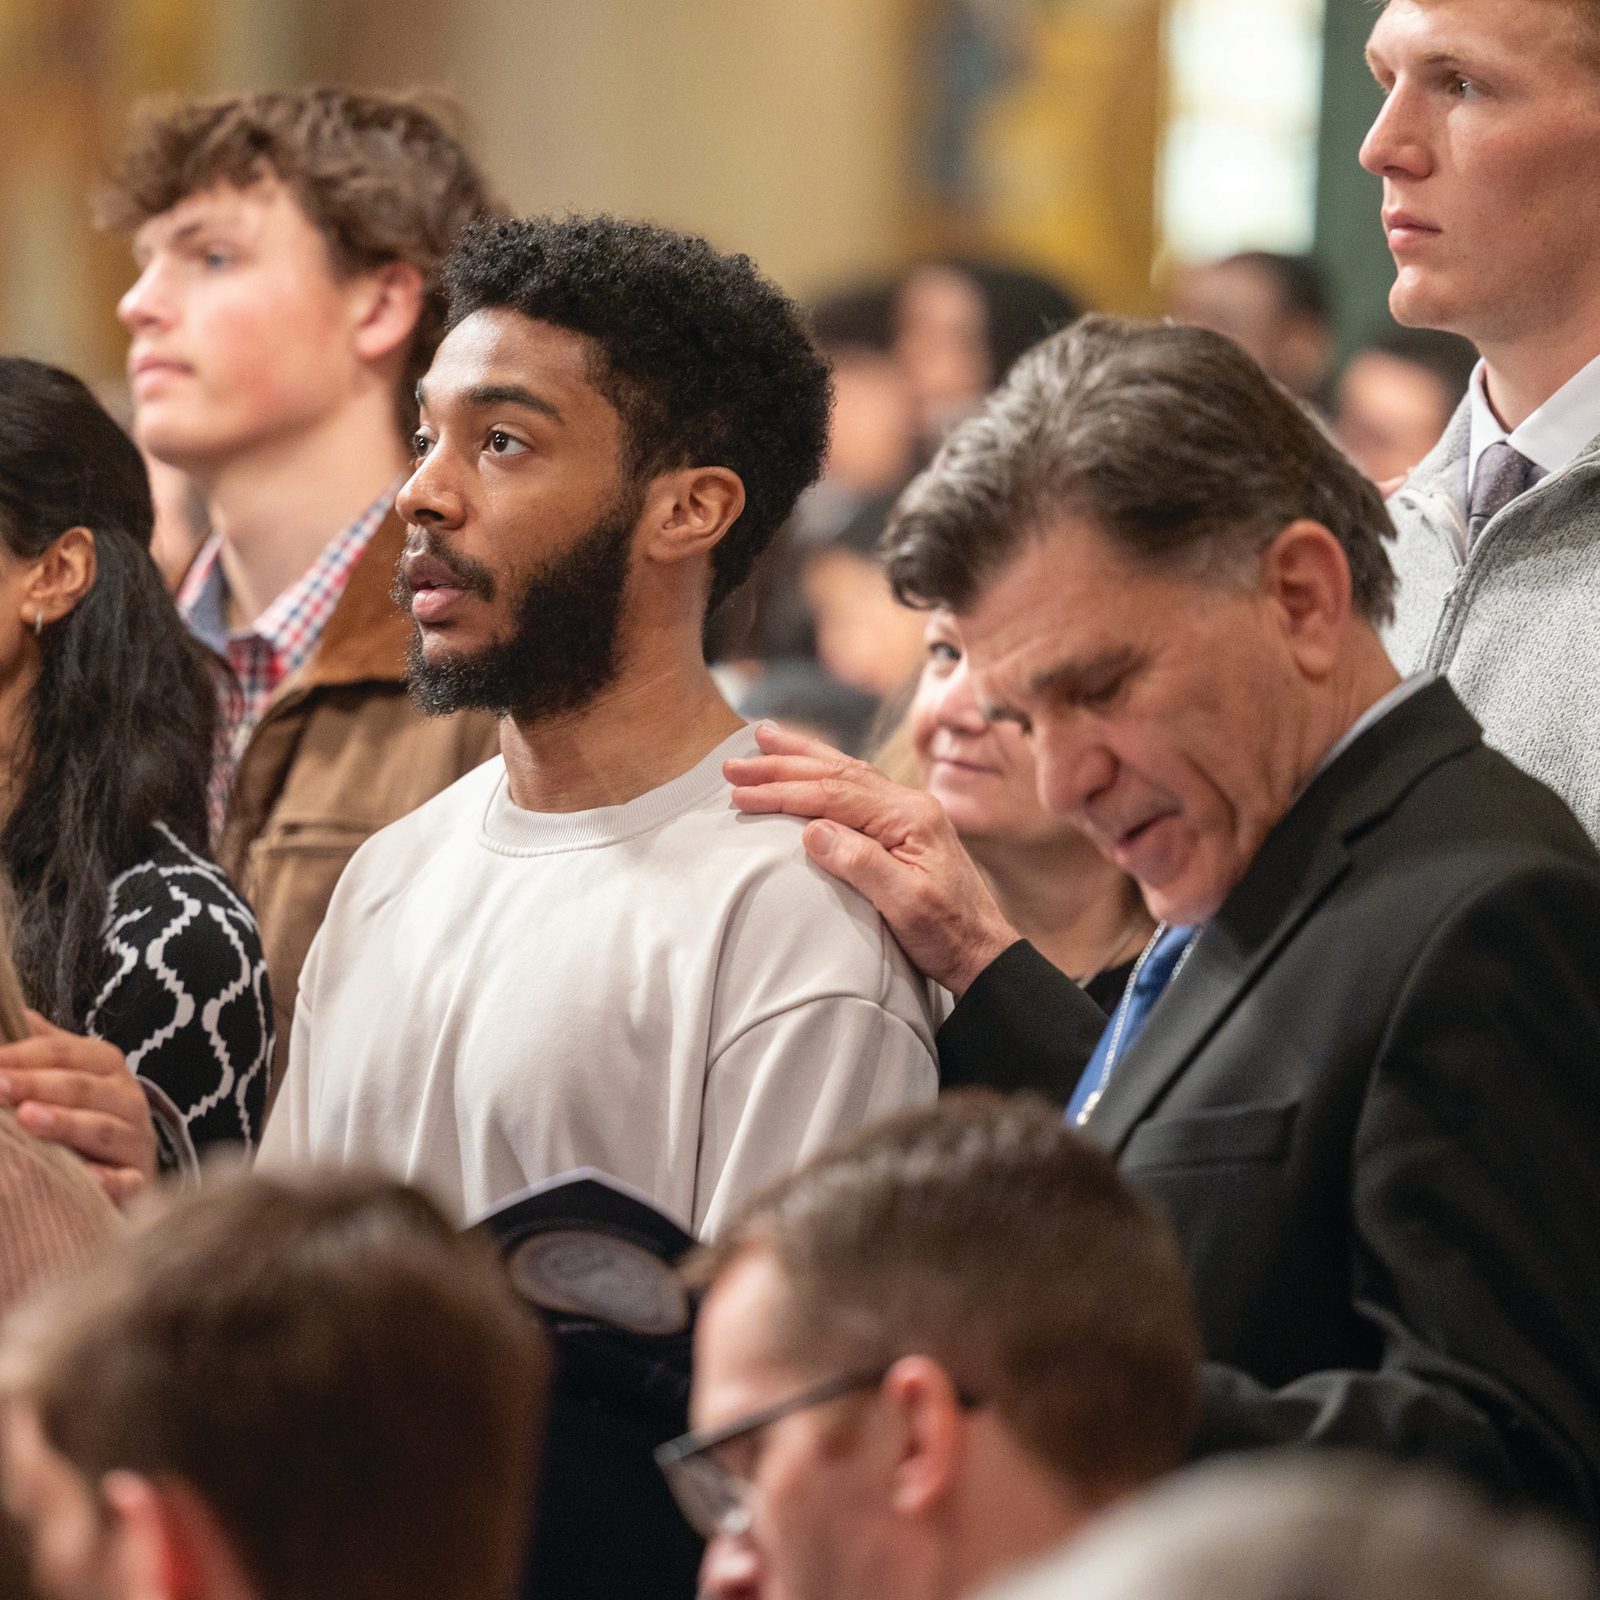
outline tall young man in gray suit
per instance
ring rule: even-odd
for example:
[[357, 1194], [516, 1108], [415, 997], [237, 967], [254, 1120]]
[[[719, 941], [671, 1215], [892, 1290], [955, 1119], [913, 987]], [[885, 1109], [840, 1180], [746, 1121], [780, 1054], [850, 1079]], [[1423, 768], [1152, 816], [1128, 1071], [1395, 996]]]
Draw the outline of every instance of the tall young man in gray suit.
[[1600, 1201], [1600, 857], [1560, 798], [1483, 744], [1478, 726], [1442, 678], [1399, 679], [1377, 635], [1394, 587], [1378, 494], [1244, 354], [1214, 333], [1090, 318], [1035, 348], [904, 497], [890, 530], [892, 579], [907, 597], [958, 611], [976, 689], [991, 714], [1031, 726], [1042, 797], [1136, 879], [1161, 929], [1097, 1047], [1085, 996], [1007, 929], [932, 801], [792, 735], [762, 733], [763, 759], [730, 763], [737, 805], [826, 816], [804, 835], [811, 856], [870, 896], [916, 962], [961, 997], [938, 1039], [943, 1080], [1078, 1078], [1073, 1117], [1168, 1211], [1191, 1271], [1206, 1354], [1200, 1450], [1323, 1442], [1443, 1461], [1493, 1487], [1594, 1524], [1600, 1511], [1600, 1275], [1594, 1271], [1593, 1225]]
[[1443, 670], [1494, 744], [1563, 795], [1593, 837], [1600, 838], [1600, 634], [1594, 619], [1600, 595], [1600, 250], [1600, 7], [1591, 0], [1389, 0], [1370, 37], [1368, 59], [1387, 99], [1361, 150], [1362, 165], [1383, 179], [1383, 223], [1398, 272], [1389, 303], [1401, 324], [1450, 330], [1474, 340], [1483, 358], [1466, 398], [1439, 444], [1392, 499], [1399, 591], [1387, 642], [1401, 670]]

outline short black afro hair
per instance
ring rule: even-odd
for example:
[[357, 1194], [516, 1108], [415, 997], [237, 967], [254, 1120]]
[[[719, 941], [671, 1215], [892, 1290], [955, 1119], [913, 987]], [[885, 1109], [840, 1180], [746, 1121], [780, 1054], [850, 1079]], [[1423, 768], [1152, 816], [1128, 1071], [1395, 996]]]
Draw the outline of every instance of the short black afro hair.
[[722, 466], [737, 473], [745, 488], [745, 510], [714, 551], [709, 610], [743, 582], [804, 489], [819, 474], [826, 450], [830, 402], [830, 379], [792, 301], [759, 274], [748, 256], [719, 254], [706, 240], [649, 224], [602, 216], [480, 220], [463, 230], [443, 271], [451, 328], [478, 310], [508, 309], [584, 336], [596, 345], [591, 380], [623, 420], [630, 474], [646, 476], [687, 466]]

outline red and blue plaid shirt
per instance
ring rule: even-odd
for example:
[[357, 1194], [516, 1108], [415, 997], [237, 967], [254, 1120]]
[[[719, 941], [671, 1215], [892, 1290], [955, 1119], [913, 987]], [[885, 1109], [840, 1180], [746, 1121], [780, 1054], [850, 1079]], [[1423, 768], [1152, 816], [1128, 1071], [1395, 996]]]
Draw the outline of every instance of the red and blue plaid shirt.
[[178, 592], [177, 607], [188, 627], [226, 663], [229, 671], [219, 675], [219, 729], [209, 795], [212, 835], [219, 834], [229, 794], [244, 749], [280, 685], [309, 659], [348, 582], [349, 574], [389, 510], [397, 487], [393, 485], [329, 542], [302, 577], [279, 594], [249, 628], [235, 632], [228, 627], [228, 589], [220, 557], [221, 535], [214, 535], [204, 544]]

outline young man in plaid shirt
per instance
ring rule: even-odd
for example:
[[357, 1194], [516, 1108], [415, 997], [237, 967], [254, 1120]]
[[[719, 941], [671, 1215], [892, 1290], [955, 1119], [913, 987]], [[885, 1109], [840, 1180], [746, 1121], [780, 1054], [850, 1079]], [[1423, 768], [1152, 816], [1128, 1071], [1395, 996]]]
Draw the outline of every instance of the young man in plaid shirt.
[[444, 323], [435, 270], [459, 226], [487, 208], [482, 182], [467, 153], [429, 110], [407, 99], [316, 88], [159, 107], [139, 119], [104, 207], [104, 221], [131, 234], [139, 274], [118, 308], [131, 336], [128, 364], [138, 440], [150, 455], [191, 475], [205, 498], [212, 532], [180, 587], [177, 603], [193, 631], [218, 652], [223, 718], [211, 803], [218, 858], [255, 907], [268, 955], [282, 1063], [301, 965], [343, 864], [365, 837], [439, 792], [495, 749], [494, 720], [481, 714], [429, 720], [406, 699], [403, 656], [409, 627], [387, 597], [405, 532], [391, 505], [408, 463], [416, 380], [428, 364]]

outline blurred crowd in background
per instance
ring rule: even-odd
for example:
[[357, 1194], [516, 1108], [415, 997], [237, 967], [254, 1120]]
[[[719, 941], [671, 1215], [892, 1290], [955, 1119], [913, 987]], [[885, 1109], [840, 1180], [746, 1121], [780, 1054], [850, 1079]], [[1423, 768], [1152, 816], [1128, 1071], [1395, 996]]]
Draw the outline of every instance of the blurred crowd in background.
[[[835, 399], [827, 467], [745, 589], [710, 621], [707, 643], [735, 706], [751, 718], [770, 716], [805, 726], [852, 754], [879, 754], [910, 711], [906, 741], [885, 756], [895, 777], [916, 782], [936, 710], [913, 710], [917, 689], [947, 649], [935, 624], [894, 600], [876, 552], [889, 512], [952, 426], [970, 413], [1040, 333], [1065, 326], [1089, 308], [1078, 291], [1020, 265], [947, 257], [922, 261], [898, 278], [847, 286], [811, 306], [812, 326], [834, 373]], [[1225, 334], [1316, 412], [1359, 468], [1382, 487], [1400, 480], [1432, 448], [1465, 393], [1477, 353], [1465, 339], [1432, 330], [1387, 328], [1338, 361], [1331, 290], [1313, 258], [1252, 251], [1180, 267], [1171, 278], [1166, 315]]]
[[[116, 42], [159, 40], [174, 82], [202, 80], [193, 0], [138, 11], [38, 2], [30, 19], [30, 136], [0, 162], [2, 341], [0, 478], [0, 1315], [0, 1519], [0, 1600], [965, 1600], [1592, 1600], [1600, 1479], [1600, 1285], [1589, 1260], [1600, 1187], [1600, 812], [1592, 690], [1600, 308], [1592, 192], [1551, 154], [1563, 139], [1600, 160], [1593, 9], [1564, 0], [1571, 36], [1530, 28], [1520, 0], [1393, 0], [1377, 8], [1187, 0], [933, 0], [828, 9], [850, 47], [813, 24], [768, 152], [739, 149], [786, 42], [750, 1], [695, 0], [700, 31], [614, 5], [537, 9], [558, 66], [450, 30], [442, 0], [399, 0], [389, 61], [381, 7], [284, 29], [217, 0], [239, 60], [299, 34], [376, 79], [437, 34], [440, 77], [476, 88], [502, 156], [536, 100], [549, 164], [637, 147], [605, 210], [503, 204], [452, 115], [425, 98], [329, 87], [120, 106], [151, 65]], [[894, 156], [845, 205], [804, 187], [806, 92], [861, 47], [847, 154], [921, 133], [921, 216], [868, 232]], [[697, 182], [674, 156], [687, 123], [714, 142], [754, 221], [677, 228]], [[1356, 170], [1397, 319], [1372, 323], [1339, 250], [1338, 197]], [[1316, 254], [1245, 248], [1255, 216], [1228, 177], [1298, 192]], [[1155, 226], [1161, 144], [1168, 188], [1196, 192], [1208, 149], [1238, 226], [1210, 252], [1202, 214]], [[1336, 94], [1313, 106], [1314, 42], [1384, 97], [1358, 158]], [[1256, 154], [1231, 161], [1217, 38], [1249, 40]], [[930, 106], [866, 68], [915, 38], [940, 70]], [[96, 162], [124, 140], [85, 259], [66, 248]], [[839, 247], [773, 269], [761, 232]], [[614, 91], [571, 139], [587, 83]]]

